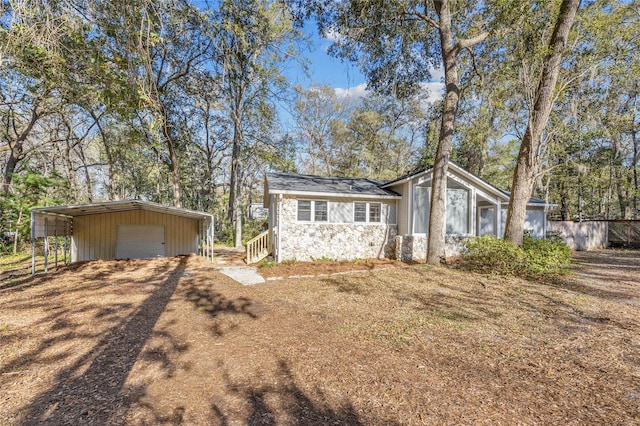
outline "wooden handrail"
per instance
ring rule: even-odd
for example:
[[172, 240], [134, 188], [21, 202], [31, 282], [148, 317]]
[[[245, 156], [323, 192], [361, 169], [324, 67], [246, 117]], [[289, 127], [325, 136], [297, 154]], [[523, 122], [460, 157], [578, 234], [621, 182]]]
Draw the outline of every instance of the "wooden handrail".
[[272, 252], [271, 235], [271, 230], [267, 230], [250, 240], [246, 244], [246, 260], [247, 264], [255, 263], [265, 258]]

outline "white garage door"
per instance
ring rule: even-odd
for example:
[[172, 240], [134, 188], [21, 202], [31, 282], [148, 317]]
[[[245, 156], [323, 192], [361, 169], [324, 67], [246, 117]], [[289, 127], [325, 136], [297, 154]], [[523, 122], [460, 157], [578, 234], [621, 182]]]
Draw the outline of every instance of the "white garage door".
[[116, 253], [116, 259], [137, 258], [146, 258], [161, 257], [165, 256], [165, 231], [163, 225], [117, 225]]

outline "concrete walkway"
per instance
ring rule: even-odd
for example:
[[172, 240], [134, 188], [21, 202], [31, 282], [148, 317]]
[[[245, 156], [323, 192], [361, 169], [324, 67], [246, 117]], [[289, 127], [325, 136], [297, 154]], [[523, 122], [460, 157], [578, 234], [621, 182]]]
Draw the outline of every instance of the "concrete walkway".
[[257, 273], [257, 268], [249, 266], [226, 266], [228, 267], [215, 268], [221, 273], [244, 285], [251, 285], [263, 283], [266, 281], [262, 276]]

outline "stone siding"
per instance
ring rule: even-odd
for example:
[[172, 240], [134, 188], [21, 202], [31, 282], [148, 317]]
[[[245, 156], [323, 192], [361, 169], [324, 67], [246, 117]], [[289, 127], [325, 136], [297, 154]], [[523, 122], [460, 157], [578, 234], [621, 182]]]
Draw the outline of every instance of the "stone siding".
[[[395, 258], [405, 262], [413, 261], [418, 262], [425, 262], [427, 251], [427, 239], [426, 235], [402, 235], [396, 237]], [[460, 256], [464, 247], [463, 242], [469, 237], [463, 236], [449, 235], [445, 237], [445, 257]]]
[[426, 261], [426, 255], [427, 239], [425, 235], [414, 236], [410, 235], [396, 236], [396, 246], [395, 255], [396, 259], [406, 262], [413, 261], [422, 262]]
[[298, 223], [297, 218], [297, 200], [293, 198], [283, 198], [281, 208], [281, 216], [279, 221], [280, 231], [279, 242], [280, 262], [289, 260], [308, 261], [325, 258], [341, 260], [348, 260], [372, 258], [386, 258], [393, 257], [395, 250], [395, 239], [397, 232], [397, 226], [384, 224], [366, 224], [354, 223], [348, 224], [326, 223]]

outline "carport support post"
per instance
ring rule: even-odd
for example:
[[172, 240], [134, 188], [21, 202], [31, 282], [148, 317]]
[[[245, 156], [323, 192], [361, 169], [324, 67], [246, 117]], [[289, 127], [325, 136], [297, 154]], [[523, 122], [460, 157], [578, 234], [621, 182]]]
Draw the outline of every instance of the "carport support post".
[[207, 231], [208, 238], [210, 242], [209, 247], [210, 258], [211, 262], [214, 262], [214, 218], [215, 217], [211, 216], [211, 220]]
[[31, 262], [32, 276], [36, 275], [35, 274], [35, 259], [36, 255], [35, 232], [35, 211], [31, 210], [31, 215], [30, 221], [31, 245], [32, 257]]
[[65, 223], [65, 235], [63, 238], [63, 262], [66, 266], [67, 264], [67, 246], [68, 240], [66, 228], [66, 221]]
[[48, 218], [49, 217], [45, 216], [44, 223], [44, 235], [45, 233], [44, 242], [44, 272], [47, 273], [48, 271], [48, 258], [49, 252], [48, 231]]
[[202, 224], [202, 220], [198, 220], [198, 246], [197, 251], [198, 249], [198, 255], [203, 256], [204, 250], [204, 246], [202, 236], [202, 231], [203, 227]]
[[58, 266], [58, 251], [59, 247], [58, 240], [58, 236], [57, 232], [58, 228], [58, 219], [56, 215], [54, 223], [55, 228], [54, 232], [55, 238], [55, 244], [54, 242], [55, 252], [54, 259], [56, 270]]

